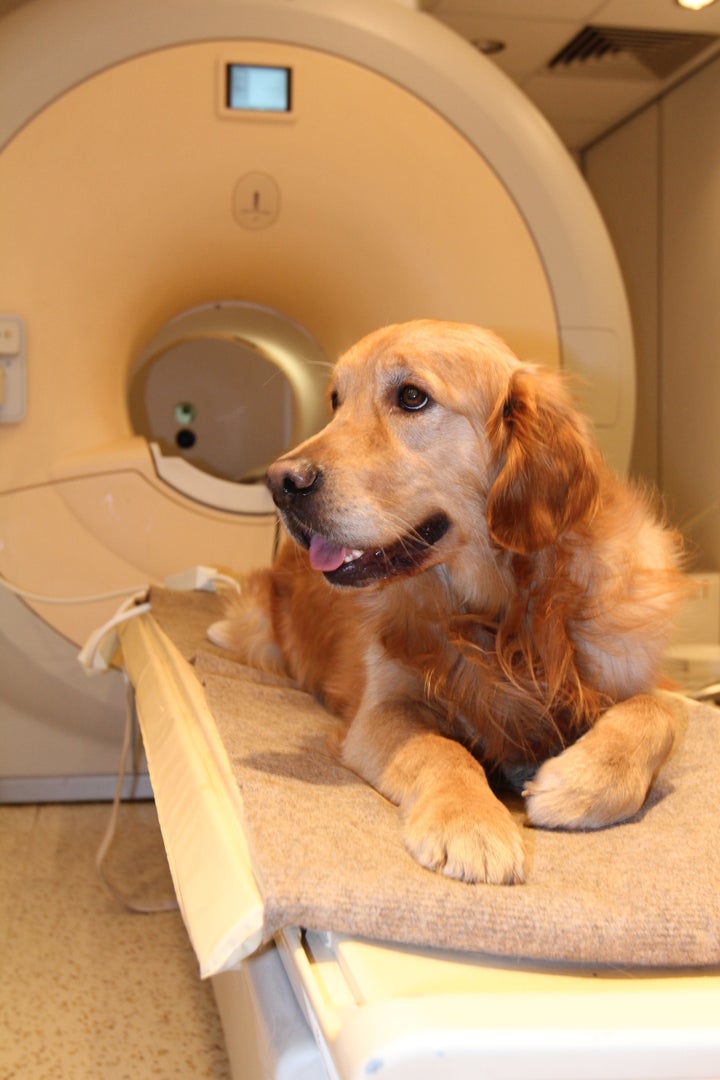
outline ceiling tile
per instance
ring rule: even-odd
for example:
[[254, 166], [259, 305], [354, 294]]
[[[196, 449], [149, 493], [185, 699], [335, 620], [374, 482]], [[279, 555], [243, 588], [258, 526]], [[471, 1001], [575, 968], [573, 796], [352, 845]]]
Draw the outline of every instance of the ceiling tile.
[[504, 42], [506, 46], [503, 51], [491, 56], [492, 61], [512, 78], [517, 80], [543, 70], [548, 62], [581, 28], [582, 23], [563, 20], [521, 20], [490, 14], [443, 14], [442, 22], [471, 42], [490, 39]]
[[700, 14], [683, 11], [674, 0], [425, 0], [422, 7], [468, 41], [491, 39], [505, 42], [505, 49], [490, 58], [532, 98], [571, 149], [579, 150], [619, 123], [720, 52], [720, 40], [665, 80], [652, 76], [643, 81], [630, 79], [620, 63], [596, 74], [585, 69], [572, 73], [564, 70], [552, 73], [546, 69], [549, 62], [585, 25], [630, 27], [641, 29], [720, 34], [720, 1]]
[[569, 147], [580, 149], [599, 138], [602, 134], [634, 112], [652, 98], [652, 91], [644, 84], [633, 81], [613, 82], [606, 80], [574, 79], [557, 79], [551, 76], [536, 76], [522, 82], [522, 89], [546, 117]]

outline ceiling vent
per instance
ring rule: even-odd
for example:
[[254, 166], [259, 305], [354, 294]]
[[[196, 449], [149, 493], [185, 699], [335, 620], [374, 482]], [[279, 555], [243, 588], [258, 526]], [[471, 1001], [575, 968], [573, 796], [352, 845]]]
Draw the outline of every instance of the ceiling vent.
[[665, 80], [719, 39], [717, 35], [602, 26], [586, 26], [554, 56], [547, 68], [555, 74], [625, 79]]

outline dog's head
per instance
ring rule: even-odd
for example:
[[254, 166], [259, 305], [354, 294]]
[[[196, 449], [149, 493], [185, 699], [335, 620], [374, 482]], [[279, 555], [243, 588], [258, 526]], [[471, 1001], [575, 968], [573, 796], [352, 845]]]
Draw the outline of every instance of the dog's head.
[[450, 564], [459, 557], [487, 562], [494, 546], [525, 554], [544, 548], [592, 511], [598, 487], [595, 451], [559, 377], [524, 366], [496, 336], [477, 327], [423, 320], [386, 328], [363, 339], [338, 361], [327, 393], [333, 417], [324, 430], [272, 464], [267, 481], [290, 535], [309, 551], [311, 565], [336, 585], [364, 586], [412, 575], [439, 563]]

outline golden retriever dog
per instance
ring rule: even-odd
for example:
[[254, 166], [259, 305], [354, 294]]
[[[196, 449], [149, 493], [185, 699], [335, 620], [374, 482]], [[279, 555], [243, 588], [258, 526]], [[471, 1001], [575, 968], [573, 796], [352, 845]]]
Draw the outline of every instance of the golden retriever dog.
[[324, 429], [270, 466], [267, 481], [289, 536], [272, 568], [250, 574], [209, 637], [249, 663], [286, 672], [343, 721], [341, 760], [401, 809], [405, 846], [423, 866], [469, 882], [513, 883], [525, 880], [522, 830], [487, 780], [506, 782], [524, 794], [530, 824], [554, 828], [595, 830], [637, 814], [674, 742], [674, 715], [653, 689], [673, 614], [684, 589], [677, 538], [658, 521], [646, 499], [611, 473], [574, 406], [561, 376], [521, 362], [499, 338], [478, 327], [425, 320], [379, 329], [349, 350], [335, 366], [327, 394], [333, 417]]

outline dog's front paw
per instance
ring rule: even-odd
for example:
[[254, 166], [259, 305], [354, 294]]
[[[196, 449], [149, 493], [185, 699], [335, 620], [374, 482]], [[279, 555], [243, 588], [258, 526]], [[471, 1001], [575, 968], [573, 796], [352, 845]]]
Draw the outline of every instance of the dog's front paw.
[[652, 695], [639, 695], [612, 706], [583, 737], [556, 757], [545, 762], [525, 789], [528, 817], [533, 824], [552, 828], [581, 829], [601, 828], [629, 819], [642, 808], [656, 773], [671, 752], [678, 723], [670, 707]]
[[573, 755], [574, 760], [564, 758], [570, 751], [565, 751], [560, 755], [545, 762], [538, 771], [534, 779], [526, 785], [523, 794], [526, 798], [526, 807], [528, 818], [534, 825], [549, 828], [577, 829], [597, 827], [607, 822], [599, 820], [595, 802], [598, 794], [592, 773], [586, 761], [578, 761], [582, 754]]
[[422, 866], [460, 880], [493, 884], [512, 884], [524, 881], [524, 849], [520, 831], [507, 808], [490, 793], [483, 792], [480, 799], [466, 799], [451, 795], [441, 798], [436, 795], [416, 799], [405, 816], [404, 839], [409, 851]]
[[534, 825], [548, 828], [581, 829], [598, 829], [626, 820], [639, 811], [645, 801], [652, 778], [652, 774], [630, 762], [616, 761], [595, 753], [593, 744], [586, 741], [587, 736], [554, 758], [549, 759], [541, 766], [533, 780], [525, 786], [527, 816]]

